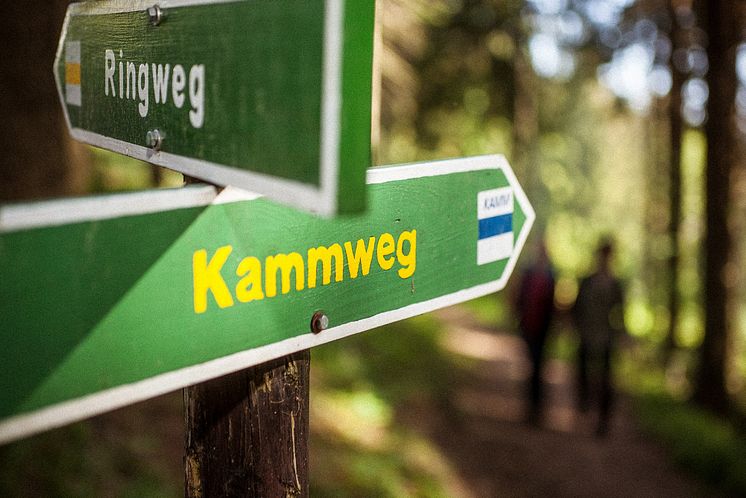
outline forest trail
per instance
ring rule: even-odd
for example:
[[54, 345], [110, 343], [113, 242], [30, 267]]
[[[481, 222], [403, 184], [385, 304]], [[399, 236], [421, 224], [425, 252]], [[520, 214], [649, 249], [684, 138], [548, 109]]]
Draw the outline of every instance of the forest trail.
[[459, 490], [469, 497], [532, 497], [541, 496], [564, 497], [657, 497], [712, 496], [712, 492], [676, 468], [660, 446], [646, 439], [635, 425], [629, 401], [620, 394], [608, 434], [604, 439], [595, 436], [596, 419], [593, 410], [581, 416], [574, 409], [571, 366], [556, 360], [548, 360], [544, 373], [547, 404], [544, 419], [538, 428], [524, 422], [525, 409], [523, 387], [529, 368], [520, 338], [480, 327], [464, 307], [451, 307], [435, 314], [448, 329], [446, 347], [475, 359], [478, 363], [468, 376], [460, 377], [449, 403], [453, 408], [447, 413], [442, 410], [416, 410], [402, 417], [404, 423], [419, 431], [440, 447], [460, 477]]

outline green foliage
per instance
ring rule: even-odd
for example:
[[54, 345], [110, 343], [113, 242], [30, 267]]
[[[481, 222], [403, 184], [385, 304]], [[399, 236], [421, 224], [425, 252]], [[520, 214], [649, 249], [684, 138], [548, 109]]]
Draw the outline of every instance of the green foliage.
[[0, 448], [0, 460], [3, 464], [0, 468], [0, 496], [19, 496], [23, 493], [28, 493], [28, 496], [80, 496], [93, 493], [90, 484], [70, 477], [82, 475], [85, 463], [83, 451], [88, 434], [84, 425], [75, 425], [62, 431], [57, 431], [6, 446]]
[[451, 484], [456, 478], [447, 460], [423, 434], [412, 429], [412, 422], [427, 417], [430, 410], [447, 409], [446, 401], [458, 377], [470, 363], [439, 346], [444, 332], [433, 317], [426, 315], [391, 325], [312, 350], [311, 443], [311, 495], [316, 496], [372, 496], [393, 497], [406, 496], [441, 497], [452, 496]]
[[555, 330], [554, 333], [550, 333], [545, 346], [545, 354], [546, 358], [560, 360], [570, 365], [575, 364], [577, 357], [578, 341], [575, 335], [562, 330]]
[[512, 329], [512, 316], [509, 307], [507, 292], [500, 293], [486, 296], [466, 302], [462, 306], [470, 311], [471, 315], [478, 321], [480, 326], [491, 329], [508, 327]]
[[647, 395], [639, 398], [636, 406], [640, 421], [644, 429], [658, 439], [662, 441], [673, 457], [678, 463], [714, 485], [742, 496], [746, 495], [746, 435], [738, 432], [733, 425], [707, 412], [664, 395]]
[[445, 465], [442, 458], [429, 443], [410, 434], [406, 434], [401, 431], [391, 431], [385, 438], [385, 443], [381, 449], [366, 451], [355, 445], [332, 439], [315, 439], [312, 464], [311, 496], [339, 497], [362, 496], [399, 497], [403, 496], [446, 497], [451, 495], [442, 481], [449, 471]]
[[408, 401], [411, 396], [434, 399], [444, 397], [453, 384], [457, 372], [469, 363], [465, 360], [445, 353], [440, 347], [438, 341], [443, 332], [437, 320], [428, 314], [351, 337], [313, 350], [314, 367], [325, 381], [325, 385], [337, 389], [353, 390], [364, 389], [373, 389], [378, 397], [388, 403], [402, 404]]
[[[90, 496], [133, 497], [165, 497], [178, 496], [183, 488], [182, 482], [162, 458], [164, 450], [161, 446], [167, 441], [164, 432], [149, 433], [126, 428], [131, 422], [112, 422], [115, 418], [110, 416], [105, 423], [93, 420], [71, 425], [0, 447], [0, 497], [67, 497]], [[139, 419], [140, 426], [164, 423], [142, 404], [128, 410], [129, 415]], [[180, 402], [171, 398], [148, 402], [152, 405], [170, 405], [178, 409]]]
[[[92, 156], [93, 171], [90, 188], [90, 192], [111, 192], [148, 189], [154, 186], [167, 187], [177, 187], [183, 185], [183, 178], [182, 174], [168, 169], [152, 166], [147, 163], [112, 152], [96, 148], [88, 147]], [[153, 171], [157, 171], [161, 176], [158, 185], [154, 185]]]

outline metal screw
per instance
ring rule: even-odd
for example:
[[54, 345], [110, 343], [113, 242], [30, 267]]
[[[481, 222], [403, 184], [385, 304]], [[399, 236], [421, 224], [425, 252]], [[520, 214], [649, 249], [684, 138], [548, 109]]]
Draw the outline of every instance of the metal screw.
[[317, 334], [329, 327], [329, 320], [327, 315], [322, 311], [317, 311], [312, 315], [311, 322], [311, 329], [314, 334]]
[[153, 26], [158, 26], [162, 21], [164, 17], [162, 9], [157, 4], [148, 8], [147, 11], [150, 21]]
[[161, 148], [163, 140], [163, 137], [159, 130], [155, 129], [147, 132], [146, 137], [146, 146], [155, 151], [159, 151]]

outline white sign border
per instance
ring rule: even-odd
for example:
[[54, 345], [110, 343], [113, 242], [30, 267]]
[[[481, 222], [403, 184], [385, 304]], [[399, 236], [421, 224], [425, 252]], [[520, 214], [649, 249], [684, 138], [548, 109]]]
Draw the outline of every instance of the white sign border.
[[[72, 16], [95, 15], [142, 11], [153, 6], [153, 0], [110, 0], [106, 2], [89, 2], [74, 3], [69, 6], [64, 20], [53, 68], [57, 90], [68, 128], [72, 137], [79, 141], [119, 153], [214, 183], [226, 186], [231, 185], [260, 192], [269, 198], [326, 217], [336, 214], [338, 207], [338, 189], [341, 130], [344, 24], [345, 0], [325, 0], [325, 6], [320, 144], [319, 186], [165, 152], [155, 152], [147, 147], [126, 142], [72, 126], [64, 96], [62, 77], [57, 71], [63, 55], [69, 21]], [[162, 9], [209, 4], [234, 3], [242, 0], [164, 0], [157, 3]]]
[[[123, 385], [46, 407], [36, 411], [10, 417], [0, 422], [0, 444], [75, 422], [198, 383], [215, 378], [277, 358], [388, 324], [496, 292], [503, 289], [513, 271], [535, 219], [535, 213], [504, 156], [491, 155], [466, 158], [369, 169], [367, 173], [367, 185], [379, 184], [402, 180], [497, 168], [504, 173], [526, 218], [525, 222], [516, 239], [513, 252], [500, 278], [494, 281], [327, 329], [321, 334], [308, 333], [265, 346], [255, 348], [162, 374], [140, 381]], [[0, 208], [0, 233], [70, 222], [81, 222], [143, 213], [142, 195], [161, 198], [160, 206], [174, 205], [171, 209], [190, 207], [187, 196], [178, 190], [170, 190], [120, 194], [67, 201], [53, 201], [35, 203], [34, 215], [24, 215], [26, 209], [20, 205]], [[219, 193], [213, 187], [191, 187], [188, 194], [193, 200], [192, 207], [257, 199], [258, 195], [231, 188], [226, 189]], [[63, 216], [50, 221], [45, 215], [52, 210], [43, 204], [51, 204]], [[74, 209], [65, 209], [64, 202], [77, 203]], [[108, 203], [108, 209], [97, 208], [103, 203]], [[206, 197], [213, 196], [210, 203]]]

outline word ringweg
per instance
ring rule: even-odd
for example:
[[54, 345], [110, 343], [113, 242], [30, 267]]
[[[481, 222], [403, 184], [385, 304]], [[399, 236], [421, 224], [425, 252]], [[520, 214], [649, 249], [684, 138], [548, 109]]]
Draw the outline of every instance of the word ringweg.
[[138, 101], [137, 108], [140, 116], [144, 118], [149, 114], [151, 93], [155, 104], [166, 105], [170, 95], [172, 104], [178, 109], [183, 108], [188, 96], [189, 106], [189, 121], [194, 128], [201, 128], [204, 122], [205, 65], [201, 64], [192, 65], [187, 73], [182, 65], [137, 63], [123, 60], [123, 53], [120, 49], [118, 62], [113, 50], [106, 49], [104, 72], [105, 95], [118, 98]]

